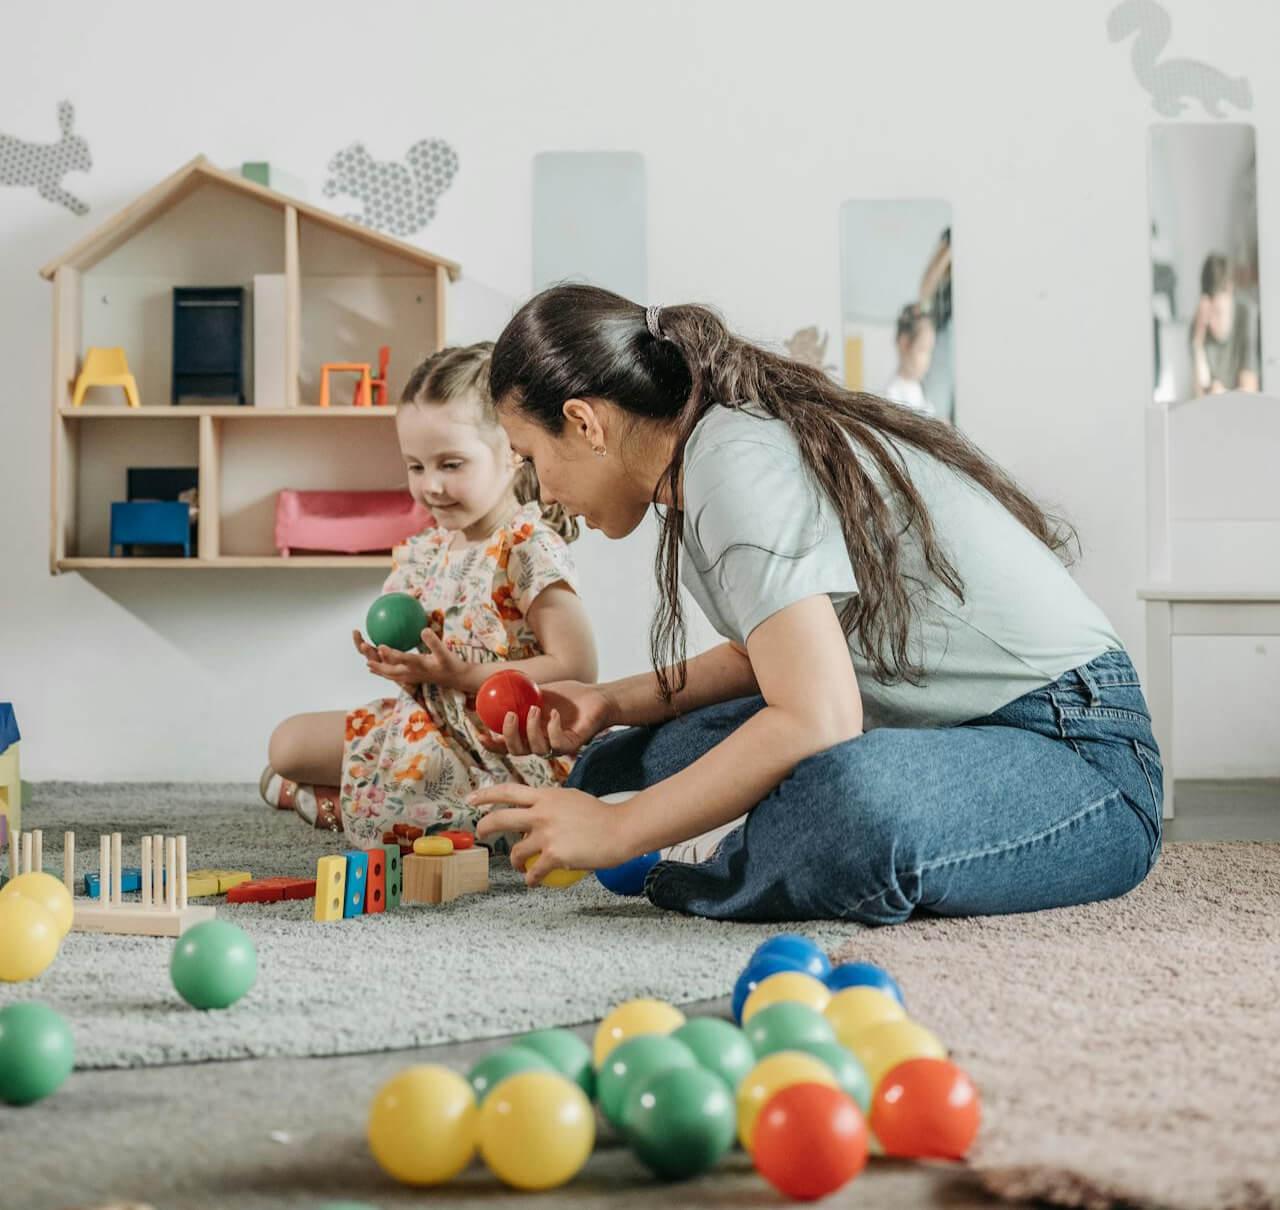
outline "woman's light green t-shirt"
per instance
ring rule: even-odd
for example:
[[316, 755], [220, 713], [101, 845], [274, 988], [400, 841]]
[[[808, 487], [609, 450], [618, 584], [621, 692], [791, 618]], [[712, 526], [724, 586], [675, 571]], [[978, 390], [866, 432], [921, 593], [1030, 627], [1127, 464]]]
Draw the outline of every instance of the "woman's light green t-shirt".
[[[936, 537], [965, 586], [960, 602], [926, 567], [914, 530], [905, 537], [902, 566], [914, 593], [923, 593], [919, 626], [913, 630], [913, 651], [926, 671], [923, 685], [878, 683], [853, 637], [850, 652], [862, 696], [866, 726], [947, 726], [982, 717], [1121, 644], [1104, 614], [1082, 591], [1056, 557], [987, 492], [927, 454], [902, 445], [906, 468], [932, 516]], [[838, 612], [859, 586], [833, 507], [807, 470], [788, 426], [755, 408], [713, 406], [697, 426], [686, 447], [683, 478], [685, 518], [680, 578], [720, 635], [740, 643], [764, 620], [787, 606], [821, 593], [829, 596]]]

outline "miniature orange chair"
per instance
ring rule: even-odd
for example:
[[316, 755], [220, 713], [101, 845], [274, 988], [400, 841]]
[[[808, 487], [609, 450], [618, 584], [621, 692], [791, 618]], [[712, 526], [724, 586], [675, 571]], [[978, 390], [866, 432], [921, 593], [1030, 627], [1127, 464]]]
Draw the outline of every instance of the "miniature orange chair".
[[354, 407], [368, 407], [371, 395], [371, 368], [368, 363], [337, 362], [322, 364], [319, 406], [325, 408], [330, 407], [330, 373], [341, 372], [359, 373], [360, 377], [356, 387]]
[[81, 407], [88, 388], [102, 386], [118, 386], [124, 390], [128, 406], [132, 408], [141, 407], [136, 379], [130, 371], [124, 348], [115, 347], [90, 347], [85, 354], [83, 365], [75, 383], [72, 401], [72, 407]]
[[377, 376], [371, 379], [371, 383], [374, 393], [374, 405], [379, 406], [387, 406], [387, 382], [390, 348], [384, 345], [379, 348], [378, 357], [379, 366]]

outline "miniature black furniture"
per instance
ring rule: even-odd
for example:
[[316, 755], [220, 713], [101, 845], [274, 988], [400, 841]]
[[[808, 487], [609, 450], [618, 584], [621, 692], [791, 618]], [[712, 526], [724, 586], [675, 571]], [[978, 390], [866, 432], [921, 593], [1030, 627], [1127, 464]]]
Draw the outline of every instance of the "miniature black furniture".
[[243, 366], [244, 289], [240, 287], [174, 287], [173, 295], [172, 403], [177, 404], [186, 399], [233, 401], [242, 406], [245, 402]]

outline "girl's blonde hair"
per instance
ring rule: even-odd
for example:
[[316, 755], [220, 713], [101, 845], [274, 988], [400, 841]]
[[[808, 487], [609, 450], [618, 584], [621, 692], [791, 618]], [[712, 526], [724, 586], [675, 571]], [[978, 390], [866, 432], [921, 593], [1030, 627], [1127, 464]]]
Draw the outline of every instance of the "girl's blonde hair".
[[[462, 399], [472, 400], [477, 406], [482, 424], [497, 429], [501, 428], [489, 388], [490, 361], [493, 342], [479, 342], [468, 346], [447, 347], [428, 357], [417, 366], [408, 379], [400, 401], [401, 406], [443, 404]], [[526, 460], [516, 470], [513, 483], [514, 492], [518, 502], [524, 504], [539, 500], [539, 485], [533, 463]], [[558, 504], [542, 506], [542, 517], [566, 542], [572, 542], [580, 535], [577, 521]]]

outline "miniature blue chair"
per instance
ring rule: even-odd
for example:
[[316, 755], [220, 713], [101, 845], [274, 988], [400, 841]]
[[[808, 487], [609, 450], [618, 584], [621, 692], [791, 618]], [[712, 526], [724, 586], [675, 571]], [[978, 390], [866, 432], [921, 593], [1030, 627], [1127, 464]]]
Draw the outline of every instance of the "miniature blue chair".
[[111, 503], [110, 546], [113, 557], [118, 546], [123, 554], [130, 553], [133, 545], [159, 545], [182, 546], [183, 557], [191, 558], [191, 532], [190, 505], [185, 502], [163, 501], [133, 501]]

